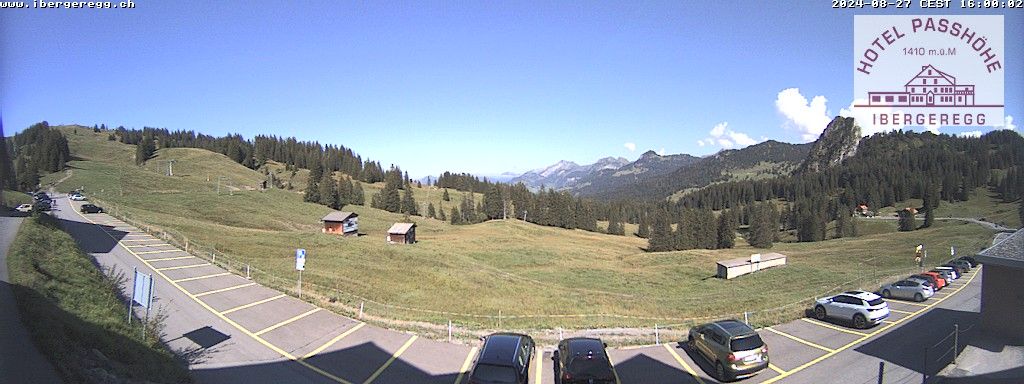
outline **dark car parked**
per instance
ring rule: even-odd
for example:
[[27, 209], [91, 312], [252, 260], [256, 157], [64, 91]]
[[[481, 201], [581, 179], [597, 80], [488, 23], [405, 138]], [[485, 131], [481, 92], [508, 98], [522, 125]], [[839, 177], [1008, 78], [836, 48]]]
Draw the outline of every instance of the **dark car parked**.
[[737, 320], [723, 320], [694, 327], [690, 329], [687, 341], [689, 348], [704, 356], [715, 368], [715, 375], [718, 380], [729, 381], [738, 378], [752, 376], [768, 368], [769, 359], [767, 347], [757, 332], [748, 325]]
[[513, 333], [496, 333], [485, 337], [484, 342], [468, 379], [468, 384], [523, 384], [528, 383], [528, 369], [535, 347], [534, 342], [530, 336]]
[[81, 206], [80, 211], [83, 213], [103, 213], [104, 211], [102, 207], [97, 206], [93, 204], [85, 204]]
[[965, 267], [963, 263], [946, 263], [941, 266], [948, 267], [954, 269], [959, 276], [963, 276], [968, 272], [966, 267]]
[[966, 261], [969, 263], [972, 268], [977, 267], [979, 264], [975, 257], [971, 256], [962, 256], [956, 259]]
[[32, 210], [42, 212], [51, 211], [52, 207], [52, 202], [48, 200], [39, 200], [34, 203], [33, 206]]
[[551, 358], [555, 361], [556, 384], [615, 384], [617, 376], [606, 352], [606, 346], [600, 339], [579, 337], [566, 339], [559, 342], [558, 347]]
[[952, 264], [959, 265], [963, 268], [965, 273], [971, 271], [972, 267], [971, 263], [965, 260], [958, 259], [954, 259], [949, 261], [948, 264]]

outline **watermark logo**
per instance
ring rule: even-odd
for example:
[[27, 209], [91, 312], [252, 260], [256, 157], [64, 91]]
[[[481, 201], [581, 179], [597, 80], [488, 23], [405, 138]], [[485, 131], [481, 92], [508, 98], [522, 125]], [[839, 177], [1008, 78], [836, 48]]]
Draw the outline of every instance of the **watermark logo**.
[[918, 16], [856, 15], [854, 21], [854, 107], [858, 116], [870, 119], [870, 124], [877, 127], [898, 128], [904, 126], [983, 126], [1004, 121], [1004, 50], [1003, 15]]

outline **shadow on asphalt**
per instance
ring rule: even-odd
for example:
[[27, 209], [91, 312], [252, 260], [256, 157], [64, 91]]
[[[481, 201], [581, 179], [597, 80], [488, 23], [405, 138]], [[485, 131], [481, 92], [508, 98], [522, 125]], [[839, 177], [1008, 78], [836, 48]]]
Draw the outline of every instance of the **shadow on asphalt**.
[[78, 233], [87, 235], [85, 236], [75, 236], [76, 241], [81, 249], [85, 252], [90, 253], [110, 253], [128, 233], [120, 230], [116, 230], [111, 226], [59, 219], [54, 216], [64, 230], [69, 233]]
[[869, 342], [855, 348], [858, 352], [879, 358], [890, 364], [896, 364], [919, 373], [926, 373], [929, 377], [936, 374], [953, 360], [954, 337], [948, 337], [953, 333], [955, 323], [959, 325], [960, 332], [956, 354], [960, 353], [972, 339], [979, 335], [979, 324], [980, 316], [978, 312], [952, 310], [944, 308], [934, 308], [903, 325], [873, 339]]

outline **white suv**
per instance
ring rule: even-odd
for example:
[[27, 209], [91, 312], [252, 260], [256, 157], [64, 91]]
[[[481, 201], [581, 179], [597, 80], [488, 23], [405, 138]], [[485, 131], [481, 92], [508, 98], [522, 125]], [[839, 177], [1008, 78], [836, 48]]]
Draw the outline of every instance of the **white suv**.
[[814, 316], [819, 320], [825, 320], [829, 317], [843, 319], [851, 322], [855, 328], [866, 328], [871, 325], [880, 323], [891, 314], [887, 304], [880, 296], [873, 293], [864, 291], [849, 291], [830, 297], [818, 299], [814, 308]]

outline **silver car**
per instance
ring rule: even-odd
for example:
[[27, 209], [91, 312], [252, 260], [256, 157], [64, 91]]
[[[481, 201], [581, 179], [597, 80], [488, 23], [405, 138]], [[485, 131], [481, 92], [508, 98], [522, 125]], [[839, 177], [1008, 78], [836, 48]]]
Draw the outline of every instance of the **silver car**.
[[926, 300], [934, 295], [933, 288], [919, 281], [911, 280], [903, 280], [882, 286], [880, 290], [883, 298], [894, 298], [912, 300], [919, 302]]
[[856, 328], [866, 328], [871, 325], [880, 323], [891, 314], [887, 304], [880, 296], [873, 293], [864, 291], [849, 291], [837, 295], [817, 300], [813, 310], [815, 318], [822, 320], [829, 318], [836, 318], [848, 321]]

